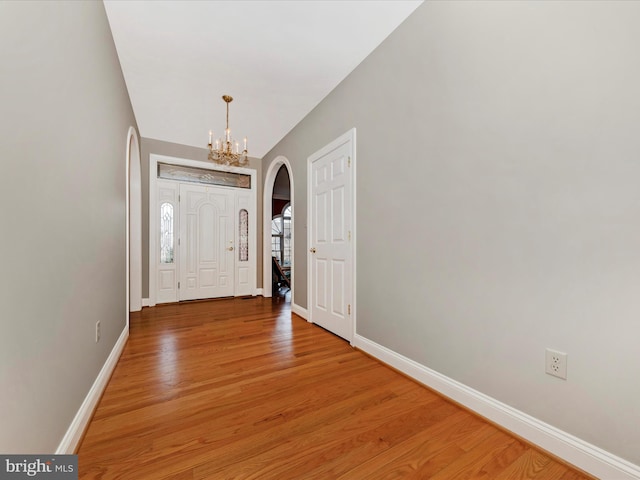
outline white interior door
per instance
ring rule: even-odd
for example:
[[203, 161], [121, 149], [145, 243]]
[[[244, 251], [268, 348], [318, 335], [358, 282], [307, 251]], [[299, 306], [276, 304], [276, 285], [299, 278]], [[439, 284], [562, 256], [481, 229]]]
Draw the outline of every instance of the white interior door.
[[193, 184], [180, 184], [180, 237], [179, 241], [180, 257], [180, 269], [179, 300], [187, 300], [233, 296], [235, 271], [234, 261], [235, 251], [235, 224], [234, 220], [235, 202], [235, 192], [231, 189]]
[[352, 304], [354, 296], [353, 275], [352, 229], [353, 219], [352, 163], [354, 147], [353, 130], [309, 158], [309, 264], [309, 292], [310, 320], [345, 339], [351, 341], [353, 337], [353, 327]]

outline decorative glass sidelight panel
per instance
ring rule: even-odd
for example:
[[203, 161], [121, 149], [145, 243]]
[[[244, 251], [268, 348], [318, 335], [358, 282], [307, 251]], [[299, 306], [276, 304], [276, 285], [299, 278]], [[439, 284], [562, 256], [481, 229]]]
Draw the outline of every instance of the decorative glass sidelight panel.
[[248, 217], [249, 215], [247, 209], [241, 209], [239, 213], [239, 261], [248, 261], [249, 257], [248, 252], [249, 246]]
[[158, 178], [188, 182], [251, 189], [251, 176], [244, 174], [192, 167], [157, 163], [157, 174]]
[[173, 230], [174, 220], [174, 209], [172, 203], [163, 203], [160, 208], [160, 263], [167, 264], [172, 264], [174, 261], [174, 234]]

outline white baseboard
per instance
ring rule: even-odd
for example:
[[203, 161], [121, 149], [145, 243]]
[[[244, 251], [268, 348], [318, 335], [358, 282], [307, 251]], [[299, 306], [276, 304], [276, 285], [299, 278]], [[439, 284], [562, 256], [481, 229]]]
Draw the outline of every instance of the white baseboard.
[[556, 456], [581, 469], [599, 478], [610, 480], [623, 480], [640, 479], [640, 467], [524, 413], [443, 375], [368, 339], [356, 334], [353, 343], [356, 347], [423, 384]]
[[149, 298], [142, 298], [141, 302], [141, 306], [144, 307], [148, 307], [149, 305]]
[[256, 288], [255, 292], [255, 296], [262, 296], [263, 294], [263, 288]]
[[58, 447], [55, 454], [74, 454], [86, 428], [91, 420], [94, 411], [96, 407], [125, 346], [129, 333], [128, 327], [126, 325], [88, 393]]
[[307, 309], [300, 306], [292, 302], [291, 307], [291, 311], [306, 320], [308, 320], [308, 313]]

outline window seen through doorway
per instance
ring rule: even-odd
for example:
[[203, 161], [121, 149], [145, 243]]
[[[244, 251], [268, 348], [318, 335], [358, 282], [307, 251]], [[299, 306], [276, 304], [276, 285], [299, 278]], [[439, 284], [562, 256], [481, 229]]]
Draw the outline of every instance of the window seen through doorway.
[[282, 213], [272, 218], [272, 256], [274, 256], [282, 266], [286, 267], [291, 265], [291, 223], [292, 219], [291, 214], [291, 205], [289, 204], [280, 212]]

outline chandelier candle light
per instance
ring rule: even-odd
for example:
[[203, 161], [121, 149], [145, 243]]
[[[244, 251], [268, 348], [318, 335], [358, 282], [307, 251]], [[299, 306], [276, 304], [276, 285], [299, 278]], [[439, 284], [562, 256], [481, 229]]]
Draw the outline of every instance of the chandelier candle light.
[[239, 143], [232, 140], [229, 125], [229, 103], [233, 101], [232, 97], [228, 95], [223, 95], [222, 98], [226, 103], [226, 127], [223, 139], [215, 139], [215, 146], [212, 144], [213, 132], [209, 130], [209, 143], [208, 141], [209, 152], [208, 159], [219, 164], [233, 166], [245, 166], [248, 164], [247, 137], [244, 138], [244, 148], [242, 152], [239, 151]]

